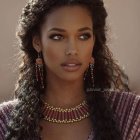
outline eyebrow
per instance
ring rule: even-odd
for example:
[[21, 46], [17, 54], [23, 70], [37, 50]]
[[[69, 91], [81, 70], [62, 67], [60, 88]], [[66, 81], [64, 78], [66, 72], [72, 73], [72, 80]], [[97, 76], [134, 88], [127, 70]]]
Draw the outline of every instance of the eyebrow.
[[[54, 31], [65, 32], [67, 31], [61, 28], [57, 28], [55, 27], [49, 30], [50, 31]], [[88, 27], [84, 27], [77, 30], [80, 32], [81, 31], [87, 30], [91, 30], [92, 32], [92, 29]]]

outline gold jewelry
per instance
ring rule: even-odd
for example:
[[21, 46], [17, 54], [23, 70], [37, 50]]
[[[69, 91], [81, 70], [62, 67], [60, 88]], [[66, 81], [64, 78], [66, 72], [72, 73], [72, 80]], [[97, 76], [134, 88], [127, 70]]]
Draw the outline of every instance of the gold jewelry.
[[44, 120], [55, 123], [71, 123], [80, 121], [88, 117], [89, 115], [89, 111], [88, 106], [86, 101], [84, 99], [84, 101], [75, 107], [73, 108], [68, 108], [66, 109], [58, 107], [55, 107], [43, 101], [44, 103], [44, 107], [42, 111], [44, 117], [43, 118]]

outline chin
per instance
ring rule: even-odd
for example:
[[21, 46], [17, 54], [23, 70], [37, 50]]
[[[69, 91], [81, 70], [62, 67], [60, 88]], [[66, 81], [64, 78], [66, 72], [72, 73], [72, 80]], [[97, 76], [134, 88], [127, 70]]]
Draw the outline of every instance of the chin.
[[77, 81], [83, 79], [83, 76], [81, 75], [79, 75], [75, 73], [76, 74], [71, 74], [61, 75], [61, 79], [65, 80], [66, 81]]

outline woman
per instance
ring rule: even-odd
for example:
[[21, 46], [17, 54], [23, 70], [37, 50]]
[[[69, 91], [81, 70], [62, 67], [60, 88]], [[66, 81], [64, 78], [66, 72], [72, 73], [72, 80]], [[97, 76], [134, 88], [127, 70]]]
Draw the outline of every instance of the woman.
[[107, 14], [102, 0], [34, 0], [30, 0], [25, 7], [20, 18], [17, 33], [17, 37], [19, 40], [19, 46], [21, 50], [22, 62], [20, 66], [20, 73], [18, 82], [16, 85], [14, 100], [1, 104], [1, 122], [0, 124], [1, 140], [54, 140], [126, 140], [138, 140], [140, 134], [139, 130], [140, 116], [139, 114], [140, 100], [139, 96], [129, 92], [130, 90], [126, 82], [128, 79], [125, 74], [112, 58], [112, 55], [106, 44], [106, 20]]

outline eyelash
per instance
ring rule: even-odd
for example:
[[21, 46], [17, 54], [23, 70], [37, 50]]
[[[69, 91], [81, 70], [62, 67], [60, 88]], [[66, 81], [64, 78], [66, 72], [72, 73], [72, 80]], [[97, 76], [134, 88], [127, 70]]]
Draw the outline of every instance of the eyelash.
[[[49, 36], [50, 39], [58, 41], [58, 40], [62, 40], [60, 39], [53, 39], [55, 36], [64, 37], [60, 34], [53, 34]], [[87, 39], [81, 39], [84, 40], [88, 40], [91, 36], [91, 34], [89, 33], [85, 33], [81, 35], [85, 35]]]

